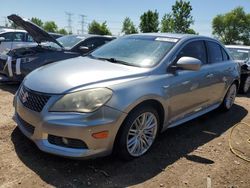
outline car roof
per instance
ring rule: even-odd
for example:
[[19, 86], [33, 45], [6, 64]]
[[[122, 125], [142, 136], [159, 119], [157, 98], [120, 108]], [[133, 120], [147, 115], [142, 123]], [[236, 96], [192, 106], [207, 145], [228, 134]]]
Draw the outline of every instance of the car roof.
[[137, 34], [132, 34], [135, 36], [143, 36], [141, 37], [145, 36], [160, 37], [166, 37], [180, 39], [190, 39], [195, 38], [206, 39], [213, 40], [218, 42], [219, 41], [215, 39], [210, 37], [200, 35], [190, 34], [173, 33], [172, 33], [141, 33]]
[[238, 45], [225, 45], [226, 48], [230, 48], [243, 49], [250, 49], [250, 46]]
[[5, 29], [0, 29], [0, 33], [14, 32], [22, 32], [27, 33], [25, 30], [17, 29], [3, 28]]

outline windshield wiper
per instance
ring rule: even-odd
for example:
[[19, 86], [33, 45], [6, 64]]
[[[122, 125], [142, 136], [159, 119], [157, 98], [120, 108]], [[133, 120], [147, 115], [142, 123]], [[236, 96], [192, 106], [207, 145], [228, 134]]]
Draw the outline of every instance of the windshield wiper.
[[112, 63], [116, 63], [130, 66], [136, 66], [132, 64], [125, 61], [119, 60], [115, 58], [110, 58], [98, 57], [92, 55], [92, 54], [88, 55], [92, 58], [100, 60], [104, 60], [108, 61]]

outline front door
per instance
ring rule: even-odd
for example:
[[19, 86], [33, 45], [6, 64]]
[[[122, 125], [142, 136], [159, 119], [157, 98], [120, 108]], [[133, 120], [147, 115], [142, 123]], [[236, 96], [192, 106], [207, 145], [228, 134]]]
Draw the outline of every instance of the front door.
[[207, 54], [204, 40], [199, 40], [190, 42], [184, 46], [177, 56], [173, 63], [175, 63], [182, 57], [193, 57], [201, 60], [202, 64], [201, 69], [197, 71], [181, 70], [177, 69], [169, 81], [169, 90], [170, 98], [169, 102], [170, 108], [169, 107], [170, 124], [178, 120], [197, 112], [201, 110], [207, 106], [209, 102], [209, 98], [210, 86], [209, 80], [207, 77], [211, 66], [207, 62]]

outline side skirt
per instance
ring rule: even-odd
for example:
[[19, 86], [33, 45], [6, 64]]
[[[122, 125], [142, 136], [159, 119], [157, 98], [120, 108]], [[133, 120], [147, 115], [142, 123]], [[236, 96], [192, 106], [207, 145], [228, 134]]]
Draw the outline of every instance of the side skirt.
[[182, 119], [175, 121], [171, 123], [167, 126], [165, 126], [162, 130], [162, 132], [169, 128], [175, 127], [179, 125], [194, 119], [207, 113], [219, 107], [220, 105], [220, 103], [216, 103], [218, 104], [215, 104], [203, 110], [193, 114]]

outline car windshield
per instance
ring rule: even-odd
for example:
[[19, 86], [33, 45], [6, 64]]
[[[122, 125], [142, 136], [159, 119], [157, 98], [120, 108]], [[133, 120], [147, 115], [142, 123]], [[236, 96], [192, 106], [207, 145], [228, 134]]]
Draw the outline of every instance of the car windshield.
[[134, 35], [132, 36], [127, 36], [114, 40], [93, 52], [90, 56], [93, 58], [107, 60], [113, 63], [119, 63], [128, 65], [132, 66], [143, 67], [151, 67], [157, 64], [170, 50], [176, 43], [179, 39], [166, 37], [146, 36], [142, 36]]
[[[78, 43], [86, 38], [85, 36], [77, 35], [65, 35], [67, 36], [60, 37], [56, 39], [64, 48], [69, 50], [70, 49]], [[43, 45], [48, 46], [55, 48], [61, 48], [60, 46], [55, 43], [51, 42], [48, 42]]]
[[247, 61], [249, 60], [250, 53], [250, 49], [242, 49], [232, 48], [228, 48], [229, 51], [232, 56], [233, 56], [234, 60]]

